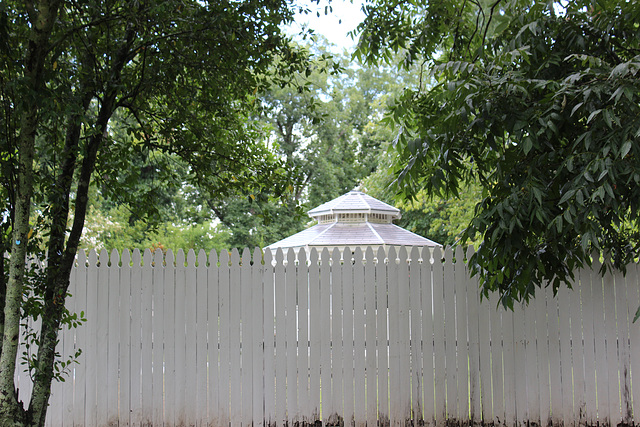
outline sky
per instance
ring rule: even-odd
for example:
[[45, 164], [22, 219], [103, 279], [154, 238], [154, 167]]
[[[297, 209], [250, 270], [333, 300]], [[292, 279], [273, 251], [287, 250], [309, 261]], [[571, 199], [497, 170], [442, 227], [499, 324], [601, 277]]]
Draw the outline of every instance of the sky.
[[[307, 0], [301, 0], [301, 3], [306, 4], [312, 12], [309, 14], [298, 14], [296, 17], [296, 23], [289, 31], [296, 34], [299, 30], [301, 25], [306, 24], [316, 31], [314, 32], [324, 35], [332, 43], [336, 45], [337, 52], [339, 52], [344, 48], [351, 50], [355, 45], [355, 41], [348, 36], [348, 32], [354, 30], [359, 23], [364, 20], [364, 14], [361, 10], [362, 0], [353, 0], [353, 4], [348, 0], [332, 0], [331, 5], [334, 11], [328, 12], [328, 16], [324, 14], [325, 7], [328, 3], [322, 0], [319, 5]], [[320, 13], [319, 18], [316, 12]]]

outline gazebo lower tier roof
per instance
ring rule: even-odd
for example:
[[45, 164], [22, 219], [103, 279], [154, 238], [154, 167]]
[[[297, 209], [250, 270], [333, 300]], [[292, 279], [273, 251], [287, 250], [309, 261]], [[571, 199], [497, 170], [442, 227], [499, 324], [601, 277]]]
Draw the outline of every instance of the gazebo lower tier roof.
[[268, 246], [272, 250], [279, 248], [321, 247], [348, 246], [354, 248], [360, 246], [375, 246], [379, 245], [396, 246], [440, 246], [439, 244], [402, 228], [390, 223], [372, 223], [368, 222], [354, 223], [344, 223], [335, 222], [327, 224], [319, 224]]

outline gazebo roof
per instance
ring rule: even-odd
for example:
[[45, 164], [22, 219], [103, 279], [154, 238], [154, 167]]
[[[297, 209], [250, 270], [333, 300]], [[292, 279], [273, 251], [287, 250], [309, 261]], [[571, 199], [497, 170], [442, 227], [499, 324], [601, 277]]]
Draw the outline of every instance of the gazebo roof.
[[266, 247], [272, 250], [292, 248], [318, 248], [349, 247], [353, 249], [364, 246], [410, 246], [429, 247], [440, 246], [439, 244], [402, 228], [392, 223], [392, 219], [397, 219], [401, 217], [399, 210], [359, 191], [352, 191], [333, 200], [323, 204], [309, 211], [309, 216], [317, 220], [318, 224]]
[[315, 218], [321, 215], [340, 213], [376, 213], [385, 215], [389, 215], [394, 219], [401, 219], [400, 210], [368, 195], [359, 191], [352, 191], [347, 193], [308, 211], [310, 217]]

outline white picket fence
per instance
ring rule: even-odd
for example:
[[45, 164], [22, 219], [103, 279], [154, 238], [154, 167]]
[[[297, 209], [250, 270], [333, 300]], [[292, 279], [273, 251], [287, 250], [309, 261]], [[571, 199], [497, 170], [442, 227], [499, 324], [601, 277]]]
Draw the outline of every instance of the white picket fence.
[[[408, 255], [403, 248], [399, 253], [380, 254], [355, 252], [353, 262], [332, 262], [329, 252], [281, 256], [256, 250], [252, 259], [250, 251], [215, 254], [184, 254], [137, 252], [80, 254], [72, 276], [69, 309], [86, 314], [87, 322], [80, 328], [63, 332], [59, 348], [65, 357], [80, 348], [84, 351], [65, 382], [54, 384], [47, 426], [275, 426], [311, 423], [355, 425], [444, 425], [492, 423], [508, 426], [541, 425], [633, 425], [640, 403], [640, 324], [630, 323], [640, 300], [637, 267], [630, 264], [626, 278], [618, 274], [603, 278], [590, 270], [578, 271], [574, 290], [562, 289], [556, 297], [543, 290], [528, 307], [517, 306], [513, 312], [498, 309], [496, 296], [481, 301], [476, 280], [468, 278], [460, 248], [454, 255], [450, 249], [422, 261], [417, 251]], [[25, 401], [29, 393], [29, 379], [20, 377], [20, 394]]]

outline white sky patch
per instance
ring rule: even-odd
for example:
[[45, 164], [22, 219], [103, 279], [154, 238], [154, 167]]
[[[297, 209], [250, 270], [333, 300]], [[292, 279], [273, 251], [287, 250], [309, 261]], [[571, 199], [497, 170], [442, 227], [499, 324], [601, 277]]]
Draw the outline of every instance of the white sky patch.
[[330, 42], [336, 46], [336, 52], [340, 52], [345, 49], [352, 53], [357, 41], [352, 40], [348, 33], [356, 28], [358, 24], [364, 20], [365, 16], [361, 9], [363, 0], [353, 0], [353, 3], [348, 0], [332, 0], [330, 4], [332, 11], [327, 8], [327, 13], [325, 16], [325, 9], [330, 3], [321, 0], [320, 4], [306, 0], [300, 0], [300, 3], [312, 11], [308, 14], [296, 14], [296, 22], [286, 30], [293, 35], [298, 34], [303, 25], [306, 25], [314, 30], [318, 34], [325, 36]]

